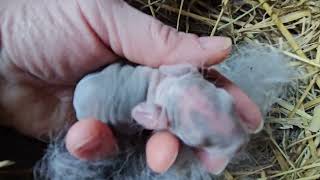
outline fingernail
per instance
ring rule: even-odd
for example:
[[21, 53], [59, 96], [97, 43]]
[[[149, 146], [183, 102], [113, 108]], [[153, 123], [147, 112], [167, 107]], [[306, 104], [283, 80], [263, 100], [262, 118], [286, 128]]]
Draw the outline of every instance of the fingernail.
[[200, 45], [203, 49], [208, 50], [221, 51], [226, 50], [231, 48], [232, 44], [232, 42], [230, 38], [226, 37], [200, 37], [199, 39]]
[[240, 111], [238, 114], [240, 118], [240, 119], [247, 131], [251, 134], [256, 134], [260, 132], [263, 129], [264, 125], [264, 121], [260, 112], [258, 111], [252, 111], [246, 112]]
[[219, 175], [224, 171], [228, 164], [230, 160], [231, 159], [222, 154], [210, 154], [209, 152], [205, 151], [199, 151], [197, 154], [198, 158], [200, 159], [207, 171], [214, 175]]
[[81, 159], [92, 160], [98, 160], [103, 158], [108, 157], [115, 155], [118, 151], [118, 147], [116, 143], [114, 143], [106, 144], [105, 141], [101, 140], [88, 140], [87, 142], [80, 145], [76, 147], [76, 152], [80, 155]]
[[[243, 114], [242, 114], [241, 118], [245, 123], [246, 128], [250, 134], [256, 134], [260, 132], [263, 129], [264, 125], [264, 121], [261, 115], [257, 116], [257, 113], [251, 112], [253, 113]], [[248, 121], [245, 121], [246, 120]]]
[[264, 125], [264, 121], [263, 118], [260, 122], [259, 126], [254, 130], [253, 129], [252, 134], [257, 134], [258, 133], [263, 129]]
[[93, 138], [90, 138], [83, 140], [81, 143], [77, 144], [74, 145], [74, 149], [78, 152], [87, 152], [88, 150], [97, 149], [100, 145], [101, 144], [100, 140], [93, 140]]

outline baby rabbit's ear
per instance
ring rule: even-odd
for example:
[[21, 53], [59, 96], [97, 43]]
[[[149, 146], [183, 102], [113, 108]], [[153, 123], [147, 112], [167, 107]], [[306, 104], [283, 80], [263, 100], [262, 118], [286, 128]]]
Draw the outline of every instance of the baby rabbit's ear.
[[132, 111], [132, 117], [134, 120], [145, 128], [151, 130], [163, 130], [168, 128], [168, 119], [166, 113], [166, 111], [160, 106], [155, 104], [143, 102], [134, 107]]
[[159, 71], [164, 74], [168, 76], [181, 76], [190, 73], [195, 73], [199, 72], [196, 66], [194, 66], [190, 64], [177, 64], [175, 65], [163, 65], [159, 67]]

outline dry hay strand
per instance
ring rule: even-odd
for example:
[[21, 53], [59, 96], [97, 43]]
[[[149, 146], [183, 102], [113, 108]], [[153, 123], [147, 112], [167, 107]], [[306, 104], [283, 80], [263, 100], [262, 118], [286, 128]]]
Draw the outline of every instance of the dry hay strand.
[[14, 164], [15, 162], [8, 160], [3, 160], [5, 161], [0, 161], [0, 168], [2, 168], [10, 166]]
[[298, 69], [302, 68], [306, 69], [305, 73], [299, 77], [297, 86], [289, 90], [287, 97], [278, 101], [267, 116], [263, 132], [253, 138], [248, 148], [248, 158], [242, 163], [227, 169], [224, 173], [225, 179], [290, 179], [310, 180], [320, 178], [320, 151], [319, 147], [320, 141], [320, 79], [319, 75], [320, 61], [320, 1], [310, 0], [226, 0], [219, 1], [201, 0], [130, 0], [129, 3], [141, 10], [159, 19], [163, 22], [174, 27], [180, 31], [193, 33], [203, 36], [221, 35], [231, 37], [235, 45], [241, 42], [248, 42], [257, 41], [271, 45], [295, 60], [291, 65]]

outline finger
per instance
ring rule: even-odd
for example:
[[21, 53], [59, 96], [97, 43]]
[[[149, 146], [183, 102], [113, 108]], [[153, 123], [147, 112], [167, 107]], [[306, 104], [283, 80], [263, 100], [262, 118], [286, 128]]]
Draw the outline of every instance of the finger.
[[[3, 51], [6, 56], [14, 66], [21, 70], [25, 71], [32, 76], [50, 83], [62, 83], [70, 85], [87, 73], [116, 60], [117, 56], [112, 51], [100, 38], [91, 27], [84, 17], [78, 5], [76, 0], [70, 1], [56, 0], [58, 1], [46, 1], [36, 0], [34, 1], [12, 1], [0, 14], [0, 28], [2, 41]], [[94, 1], [88, 1], [88, 5]]]
[[119, 0], [98, 0], [94, 1], [79, 0], [79, 5], [86, 19], [94, 30], [105, 44], [109, 44], [112, 50], [117, 54], [125, 57], [133, 62], [150, 66], [156, 67], [163, 64], [183, 63], [190, 63], [198, 65], [211, 64], [217, 63], [224, 59], [229, 54], [231, 47], [231, 39], [222, 37], [199, 37], [193, 34], [189, 34], [178, 32], [173, 28], [165, 25], [159, 21], [135, 9], [124, 2]]
[[187, 62], [198, 65], [217, 63], [226, 57], [230, 50], [231, 43], [230, 39], [219, 37], [199, 37], [189, 34], [179, 33], [174, 29], [164, 25], [157, 20], [133, 8], [121, 0], [103, 0], [87, 1], [83, 0], [67, 1], [26, 1], [15, 3], [5, 9], [1, 16], [2, 47], [7, 57], [13, 61], [13, 65], [40, 79], [53, 83], [72, 84], [85, 74], [116, 60], [119, 55], [137, 63], [152, 66], [157, 66], [164, 64]]
[[197, 151], [196, 154], [203, 165], [207, 170], [208, 171], [215, 175], [217, 175], [221, 173], [227, 166], [230, 160], [230, 157], [226, 157], [225, 155], [215, 154], [210, 154], [204, 151]]
[[111, 129], [105, 124], [98, 120], [92, 119], [83, 120], [79, 121], [72, 126], [69, 130], [66, 137], [66, 148], [71, 154], [79, 159], [86, 160], [98, 160], [111, 155], [117, 151], [117, 144], [115, 138], [112, 133]]
[[177, 157], [179, 150], [179, 142], [177, 138], [175, 136], [168, 132], [162, 131], [164, 132], [158, 132], [151, 136], [151, 137], [148, 141], [146, 147], [146, 157], [148, 166], [155, 172], [158, 173], [163, 173], [167, 171], [174, 163]]
[[234, 97], [235, 101], [235, 106], [236, 110], [240, 117], [242, 122], [244, 123], [250, 132], [255, 133], [259, 132], [263, 127], [263, 124], [262, 115], [260, 111], [258, 106], [238, 87], [233, 83], [218, 72], [215, 70], [211, 69], [208, 73], [208, 77], [207, 78], [212, 81], [216, 85], [223, 88], [227, 91]]

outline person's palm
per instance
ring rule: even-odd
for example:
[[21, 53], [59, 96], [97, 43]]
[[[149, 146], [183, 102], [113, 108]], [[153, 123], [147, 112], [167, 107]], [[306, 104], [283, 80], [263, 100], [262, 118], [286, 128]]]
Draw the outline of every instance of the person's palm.
[[[75, 117], [72, 105], [73, 90], [77, 82], [85, 75], [99, 68], [115, 61], [121, 56], [133, 62], [149, 66], [156, 67], [162, 64], [170, 64], [182, 62], [189, 62], [198, 66], [217, 63], [224, 59], [230, 51], [230, 40], [222, 37], [198, 37], [192, 34], [178, 33], [174, 29], [164, 25], [158, 21], [134, 9], [122, 1], [116, 0], [98, 0], [94, 1], [78, 0], [61, 0], [51, 1], [39, 0], [25, 1], [0, 0], [1, 56], [0, 74], [1, 72], [0, 99], [1, 111], [2, 115], [0, 124], [12, 127], [25, 134], [36, 138], [43, 139], [49, 134], [61, 129], [66, 121], [74, 121]], [[253, 130], [259, 126], [260, 115], [257, 109], [250, 100], [243, 98], [238, 101], [246, 103], [256, 111], [248, 115]], [[230, 91], [241, 94], [238, 89]]]

